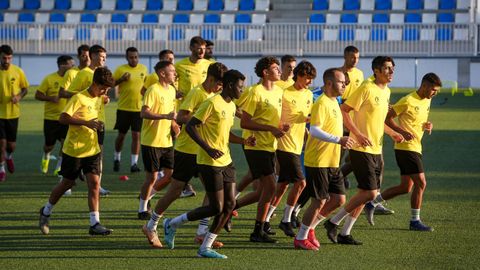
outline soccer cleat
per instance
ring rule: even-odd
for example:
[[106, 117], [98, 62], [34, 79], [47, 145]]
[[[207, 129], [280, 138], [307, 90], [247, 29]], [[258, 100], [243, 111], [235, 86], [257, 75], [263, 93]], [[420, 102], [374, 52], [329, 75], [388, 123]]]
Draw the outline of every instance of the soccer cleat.
[[229, 258], [225, 255], [219, 253], [210, 248], [206, 248], [208, 249], [199, 249], [197, 253], [197, 256], [203, 258], [209, 258], [221, 259], [225, 259]]
[[327, 236], [332, 243], [337, 243], [337, 235], [338, 225], [335, 224], [330, 221], [330, 219], [324, 223], [324, 226], [327, 232]]
[[364, 209], [365, 215], [367, 220], [370, 225], [374, 226], [374, 220], [375, 206], [370, 202], [369, 202], [365, 204]]
[[169, 225], [171, 220], [170, 218], [166, 218], [163, 222], [164, 232], [164, 238], [167, 245], [170, 249], [174, 249], [174, 243], [176, 230]]
[[269, 222], [265, 222], [264, 225], [263, 229], [266, 234], [271, 235], [276, 235], [276, 232], [272, 230], [274, 229], [271, 228], [271, 226]]
[[351, 245], [362, 245], [363, 243], [354, 239], [352, 236], [353, 235], [348, 235], [344, 236], [340, 234], [337, 237], [338, 244]]
[[59, 176], [59, 174], [61, 170], [60, 166], [59, 168], [56, 168], [53, 173], [54, 176]]
[[42, 157], [41, 166], [41, 171], [43, 174], [47, 174], [48, 173], [49, 163], [50, 159], [43, 159]]
[[10, 173], [14, 173], [15, 171], [15, 167], [14, 163], [13, 158], [11, 159], [6, 159], [7, 168], [9, 172]]
[[148, 229], [147, 225], [142, 226], [142, 230], [148, 241], [153, 248], [162, 248], [162, 245], [158, 237], [157, 232], [156, 230], [152, 230]]
[[114, 160], [113, 171], [115, 172], [119, 172], [120, 170], [120, 161], [118, 160]]
[[196, 196], [196, 193], [192, 186], [193, 185], [187, 184], [182, 192], [180, 196], [180, 198], [184, 198], [189, 197]]
[[278, 241], [270, 237], [266, 233], [262, 231], [263, 232], [255, 233], [251, 233], [250, 237], [250, 241], [252, 242], [267, 243], [278, 243]]
[[94, 235], [109, 235], [114, 231], [103, 226], [99, 223], [94, 224], [96, 225], [90, 226], [89, 230], [89, 234], [93, 236]]
[[39, 227], [41, 232], [45, 235], [49, 234], [49, 223], [50, 215], [47, 216], [43, 214], [44, 207], [43, 206], [40, 210], [39, 223]]
[[410, 227], [409, 225], [410, 230], [415, 231], [426, 231], [430, 232], [435, 230], [433, 228], [428, 226], [424, 224], [419, 220], [415, 221], [410, 221]]
[[6, 181], [6, 172], [4, 171], [0, 171], [0, 182], [2, 182]]
[[294, 239], [294, 247], [297, 249], [311, 250], [318, 251], [318, 247], [317, 247], [311, 243], [308, 239], [302, 240], [300, 240]]
[[[203, 243], [204, 239], [204, 235], [196, 235], [194, 239], [194, 242], [197, 244], [201, 245]], [[216, 240], [213, 241], [212, 247], [218, 249], [216, 248], [221, 248], [225, 245], [221, 242]]]
[[379, 204], [375, 207], [375, 215], [390, 215], [395, 213], [394, 210], [389, 209], [384, 206], [385, 205]]
[[320, 248], [320, 243], [317, 239], [315, 235], [315, 233], [314, 229], [310, 229], [308, 233], [307, 240], [311, 243], [318, 248]]
[[238, 217], [239, 215], [238, 211], [237, 210], [233, 210], [232, 212], [232, 216], [234, 217]]
[[279, 228], [284, 232], [286, 236], [295, 237], [296, 235], [293, 229], [291, 222], [282, 222], [279, 224]]
[[231, 215], [225, 223], [224, 226], [224, 230], [227, 232], [231, 232], [233, 227], [232, 218], [232, 217]]
[[143, 212], [139, 212], [138, 215], [138, 219], [141, 220], [149, 220], [151, 216], [149, 212], [147, 211]]
[[65, 191], [64, 196], [68, 196], [72, 195], [72, 189], [67, 189], [69, 190]]
[[142, 170], [136, 165], [138, 164], [133, 164], [130, 169], [131, 173], [141, 172], [140, 171]]
[[346, 177], [344, 177], [344, 185], [345, 189], [349, 189], [351, 185], [351, 184], [348, 178]]
[[104, 196], [108, 196], [110, 193], [110, 191], [106, 189], [105, 190], [102, 186], [101, 188], [100, 186], [99, 195]]

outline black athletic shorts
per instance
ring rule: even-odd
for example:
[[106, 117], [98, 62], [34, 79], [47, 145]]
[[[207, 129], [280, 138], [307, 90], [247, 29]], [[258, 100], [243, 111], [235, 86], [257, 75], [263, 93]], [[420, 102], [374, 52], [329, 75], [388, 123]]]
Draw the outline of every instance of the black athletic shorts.
[[383, 172], [383, 162], [381, 154], [377, 155], [353, 150], [349, 150], [350, 158], [353, 171], [358, 183], [357, 187], [364, 190], [376, 190], [380, 188], [381, 179]]
[[401, 175], [406, 175], [419, 174], [424, 172], [423, 164], [422, 160], [422, 156], [420, 153], [412, 151], [403, 150], [399, 150], [395, 149], [395, 155], [398, 167], [400, 168]]
[[304, 176], [301, 164], [300, 156], [293, 153], [277, 150], [276, 155], [278, 161], [279, 167], [279, 175], [278, 182], [280, 183], [284, 182], [291, 183], [296, 183], [294, 182], [305, 180], [305, 176]]
[[44, 122], [44, 130], [45, 145], [47, 146], [51, 146], [55, 145], [56, 141], [60, 141], [65, 139], [68, 131], [68, 125], [64, 125], [59, 122], [60, 121], [53, 120], [49, 120], [45, 119]]
[[[318, 200], [328, 199], [330, 190], [330, 183], [332, 180], [332, 178], [339, 178], [339, 168], [325, 168], [311, 167], [305, 166], [306, 174], [306, 181], [307, 185], [306, 185], [305, 189], [309, 196]], [[331, 192], [334, 193], [339, 193], [335, 192]]]
[[100, 130], [97, 130], [97, 132], [98, 142], [100, 146], [103, 146], [105, 136], [105, 132], [104, 128]]
[[244, 150], [245, 156], [250, 170], [252, 174], [253, 179], [258, 179], [263, 176], [271, 175], [275, 173], [275, 152], [271, 152], [259, 150]]
[[224, 189], [224, 183], [235, 183], [235, 168], [231, 162], [230, 164], [224, 167], [218, 167], [206, 165], [197, 165], [204, 185], [207, 192], [214, 192], [219, 191]]
[[85, 174], [91, 173], [97, 175], [101, 175], [101, 152], [93, 156], [81, 158], [72, 157], [62, 152], [62, 161], [61, 170], [59, 173], [65, 179], [71, 180], [75, 181], [80, 174], [81, 170]]
[[142, 124], [142, 119], [140, 116], [140, 112], [134, 112], [121, 110], [117, 110], [116, 115], [116, 122], [114, 128], [115, 129], [124, 134], [127, 133], [130, 128], [131, 128], [132, 132], [140, 132]]
[[196, 162], [196, 155], [182, 152], [174, 150], [174, 170], [171, 178], [187, 183], [194, 177], [198, 177], [199, 173], [198, 166]]
[[157, 172], [164, 168], [173, 169], [174, 165], [174, 160], [173, 147], [164, 148], [141, 145], [141, 149], [144, 166], [145, 171], [152, 173], [153, 172]]
[[18, 127], [18, 118], [14, 118], [16, 119], [0, 119], [0, 139], [6, 139], [8, 143], [9, 142], [16, 142], [17, 133]]

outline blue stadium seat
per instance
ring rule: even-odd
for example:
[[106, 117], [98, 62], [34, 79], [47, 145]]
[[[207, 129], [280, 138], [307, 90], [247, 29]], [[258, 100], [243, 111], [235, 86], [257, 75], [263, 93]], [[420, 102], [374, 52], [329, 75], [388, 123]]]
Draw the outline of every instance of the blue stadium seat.
[[141, 28], [143, 29], [139, 29], [138, 33], [137, 31], [137, 36], [138, 40], [144, 41], [147, 40], [153, 40], [153, 33], [152, 29], [146, 28]]
[[309, 22], [312, 23], [324, 23], [326, 22], [326, 18], [324, 14], [312, 14], [310, 17]]
[[247, 34], [246, 29], [235, 29], [235, 31], [233, 33], [233, 40], [237, 40], [235, 41], [241, 40], [245, 40], [247, 38]]
[[423, 9], [423, 1], [421, 0], [407, 0], [406, 9], [409, 10], [418, 10]]
[[438, 13], [437, 16], [437, 22], [444, 23], [453, 23], [455, 20], [454, 14], [452, 13]]
[[193, 9], [193, 1], [191, 0], [178, 0], [177, 6], [177, 10], [184, 11], [194, 10]]
[[106, 39], [109, 40], [118, 40], [122, 39], [122, 30], [118, 28], [110, 28], [112, 29], [108, 29], [106, 33]]
[[360, 0], [344, 0], [344, 3], [343, 10], [359, 10], [360, 8]]
[[34, 22], [35, 19], [33, 14], [31, 13], [20, 13], [18, 17], [18, 22]]
[[438, 28], [436, 32], [436, 40], [441, 41], [445, 41], [452, 40], [453, 36], [453, 34], [450, 28], [442, 27], [440, 28]]
[[209, 0], [208, 5], [208, 10], [212, 10], [219, 11], [224, 10], [224, 4], [222, 0]]
[[120, 14], [112, 14], [111, 21], [113, 23], [127, 23], [127, 16], [128, 15], [124, 14], [118, 13]]
[[340, 20], [341, 23], [357, 23], [357, 16], [354, 14], [342, 14]]
[[146, 10], [162, 10], [163, 8], [163, 2], [159, 0], [147, 0], [146, 6]]
[[246, 10], [246, 11], [250, 10], [254, 10], [255, 8], [255, 1], [253, 0], [240, 0], [239, 5], [239, 10]]
[[55, 0], [54, 9], [61, 10], [69, 10], [71, 6], [71, 2], [68, 0]]
[[0, 39], [5, 40], [3, 39], [8, 39], [25, 40], [27, 37], [28, 32], [27, 28], [23, 27], [20, 27], [13, 29], [9, 27], [5, 28], [1, 27], [3, 28], [0, 28]]
[[312, 5], [312, 9], [315, 10], [328, 10], [329, 6], [328, 0], [314, 0]]
[[170, 28], [169, 39], [172, 40], [183, 40], [184, 38], [184, 34], [183, 29], [177, 28], [172, 28], [171, 30]]
[[155, 14], [144, 14], [142, 20], [143, 23], [158, 23], [158, 16]]
[[58, 28], [50, 27], [46, 27], [44, 33], [44, 39], [47, 40], [58, 40], [59, 36], [59, 32]]
[[101, 9], [101, 0], [86, 0], [85, 6], [85, 10], [97, 10]]
[[417, 28], [407, 27], [403, 30], [403, 40], [408, 41], [415, 41], [419, 40], [420, 36], [419, 32]]
[[251, 23], [251, 16], [248, 14], [237, 14], [235, 17], [235, 23]]
[[81, 14], [80, 21], [80, 22], [87, 23], [94, 23], [96, 22], [96, 18], [95, 14], [87, 13], [83, 13], [85, 14]]
[[391, 10], [392, 8], [392, 2], [389, 0], [375, 0], [375, 10]]
[[50, 16], [50, 17], [49, 21], [52, 22], [56, 22], [60, 23], [61, 22], [65, 22], [65, 15], [62, 13], [52, 13]]
[[204, 39], [209, 40], [214, 40], [216, 39], [215, 30], [213, 29], [202, 29], [201, 33], [201, 37]]
[[374, 41], [385, 41], [387, 38], [387, 33], [386, 29], [383, 28], [373, 27], [371, 31], [371, 40]]
[[40, 0], [25, 0], [24, 3], [24, 9], [29, 10], [36, 10], [40, 8]]
[[77, 40], [90, 40], [91, 35], [90, 28], [88, 27], [83, 26], [76, 29], [75, 38]]
[[405, 23], [421, 23], [422, 21], [422, 19], [421, 14], [415, 13], [408, 13], [407, 15], [406, 13], [404, 19]]
[[442, 10], [451, 10], [456, 9], [456, 1], [454, 0], [440, 0], [439, 3], [439, 9]]
[[3, 13], [0, 13], [0, 22], [3, 22], [4, 20]]
[[312, 29], [308, 29], [307, 32], [306, 39], [309, 41], [317, 41], [322, 40], [322, 33], [321, 29], [316, 29], [310, 28]]
[[117, 0], [116, 6], [116, 10], [131, 10], [132, 8], [132, 1], [130, 0]]
[[173, 23], [189, 23], [189, 15], [187, 14], [175, 14], [173, 18]]
[[206, 14], [204, 18], [204, 22], [207, 23], [220, 23], [220, 16], [217, 14]]
[[341, 41], [350, 41], [354, 40], [354, 29], [348, 28], [340, 28], [339, 31], [338, 39]]
[[9, 0], [0, 0], [0, 10], [7, 9], [9, 8]]
[[372, 18], [372, 22], [375, 23], [389, 23], [389, 15], [387, 14], [381, 13], [377, 13], [379, 14], [374, 14]]

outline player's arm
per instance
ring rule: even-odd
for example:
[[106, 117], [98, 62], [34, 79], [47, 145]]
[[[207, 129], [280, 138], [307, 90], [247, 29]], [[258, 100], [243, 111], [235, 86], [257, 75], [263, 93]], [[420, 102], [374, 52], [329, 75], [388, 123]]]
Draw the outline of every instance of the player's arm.
[[116, 80], [115, 81], [115, 86], [119, 85], [120, 84], [129, 80], [131, 76], [131, 74], [129, 72], [125, 72], [121, 77]]
[[358, 141], [357, 143], [361, 146], [364, 147], [368, 146], [372, 146], [372, 142], [363, 134], [362, 134], [353, 122], [353, 121], [348, 113], [354, 109], [345, 103], [344, 103], [340, 105], [341, 113], [342, 111], [343, 122], [346, 128], [355, 135]]
[[310, 135], [315, 138], [319, 140], [332, 143], [339, 144], [343, 147], [349, 149], [353, 147], [356, 141], [352, 138], [348, 136], [339, 137], [329, 133], [323, 130], [320, 126], [316, 125], [311, 125], [310, 128]]
[[152, 120], [163, 120], [161, 119], [174, 120], [176, 117], [176, 113], [173, 111], [167, 114], [157, 114], [151, 111], [149, 107], [144, 105], [145, 106], [142, 106], [141, 112], [140, 114], [141, 118]]
[[72, 92], [68, 92], [65, 88], [61, 87], [59, 89], [59, 97], [62, 98], [67, 98], [67, 99], [72, 97], [74, 94]]
[[172, 137], [176, 139], [179, 135], [181, 130], [181, 126], [174, 120], [172, 120], [171, 127]]
[[15, 104], [19, 102], [20, 102], [21, 98], [22, 100], [28, 92], [28, 89], [26, 88], [21, 88], [21, 90], [19, 94], [13, 96], [12, 99], [12, 103]]
[[397, 132], [389, 127], [388, 125], [384, 124], [384, 132], [392, 138], [396, 143], [400, 143], [405, 141], [405, 139], [403, 135], [401, 133]]
[[241, 120], [240, 124], [241, 128], [254, 131], [266, 131], [271, 132], [274, 136], [278, 138], [283, 136], [285, 133], [284, 131], [276, 127], [268, 125], [257, 123], [256, 121], [252, 120], [252, 116], [248, 113], [244, 111], [243, 112], [241, 116]]
[[55, 103], [58, 103], [59, 99], [59, 96], [49, 96], [42, 92], [37, 90], [35, 94], [35, 99], [40, 100], [38, 101], [43, 101]]
[[247, 145], [250, 146], [255, 146], [256, 144], [256, 138], [252, 135], [245, 139], [237, 135], [230, 131], [229, 136], [229, 141], [230, 143]]
[[217, 159], [224, 155], [222, 151], [215, 149], [209, 146], [200, 136], [196, 127], [203, 123], [198, 119], [194, 117], [190, 117], [192, 118], [187, 122], [186, 127], [185, 129], [187, 133], [203, 150], [207, 152], [210, 157], [214, 159]]
[[398, 142], [397, 139], [396, 139], [392, 136], [393, 132], [400, 133], [403, 138], [403, 139], [408, 141], [414, 138], [415, 136], [411, 133], [402, 128], [400, 125], [398, 125], [394, 119], [398, 116], [395, 110], [391, 107], [389, 107], [389, 111], [387, 114], [385, 121], [385, 133], [386, 133], [390, 136], [391, 136], [394, 141]]
[[103, 127], [103, 123], [96, 118], [89, 121], [73, 117], [67, 113], [66, 114], [65, 112], [61, 114], [59, 118], [59, 122], [64, 125], [81, 125], [85, 126], [94, 130], [101, 130]]
[[192, 116], [192, 112], [188, 110], [179, 110], [176, 120], [179, 125], [182, 125], [187, 123], [191, 120]]

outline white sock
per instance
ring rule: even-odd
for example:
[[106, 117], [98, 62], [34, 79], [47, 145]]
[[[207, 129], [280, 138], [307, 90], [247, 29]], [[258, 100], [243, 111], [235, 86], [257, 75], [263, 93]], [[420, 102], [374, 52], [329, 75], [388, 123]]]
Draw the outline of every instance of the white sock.
[[320, 223], [327, 218], [319, 214], [315, 217], [315, 219], [312, 224], [311, 227], [311, 229], [315, 229], [318, 225]]
[[5, 172], [5, 162], [1, 162], [3, 163], [0, 163], [0, 172]]
[[59, 156], [57, 160], [57, 164], [56, 165], [55, 170], [57, 170], [61, 168], [62, 160], [63, 160], [62, 156]]
[[47, 202], [44, 207], [43, 210], [43, 215], [47, 216], [51, 215], [51, 213], [53, 209], [54, 205], [49, 202]]
[[291, 222], [291, 216], [293, 212], [294, 208], [294, 207], [287, 204], [286, 203], [283, 216], [282, 221], [282, 222], [286, 223], [287, 222]]
[[94, 226], [95, 224], [100, 223], [99, 212], [97, 211], [94, 211], [90, 212], [90, 226]]
[[137, 164], [139, 155], [137, 154], [138, 155], [133, 155], [132, 153], [131, 158], [131, 165], [133, 165]]
[[43, 159], [45, 160], [49, 160], [50, 158], [50, 152], [46, 153], [43, 154]]
[[178, 228], [181, 225], [187, 222], [188, 222], [187, 213], [185, 213], [176, 217], [171, 220], [169, 226], [173, 228], [174, 229]]
[[276, 206], [270, 205], [269, 208], [265, 222], [269, 222], [271, 217], [274, 212], [276, 208]]
[[374, 206], [376, 207], [377, 205], [382, 203], [383, 201], [384, 203], [384, 200], [381, 195], [381, 193], [378, 193], [376, 197], [373, 201], [371, 201], [373, 205]]
[[148, 198], [148, 200], [151, 200], [157, 192], [157, 190], [156, 190], [153, 188], [152, 187], [150, 194]]
[[212, 249], [211, 248], [212, 246], [217, 236], [217, 235], [210, 232], [207, 232], [204, 238], [204, 240], [200, 248], [200, 250]]
[[296, 239], [299, 240], [303, 240], [307, 239], [308, 233], [310, 229], [309, 226], [306, 225], [302, 223], [300, 228], [296, 236]]
[[345, 220], [344, 227], [343, 225], [341, 232], [339, 233], [343, 236], [349, 235], [351, 234], [351, 230], [353, 226], [356, 221], [356, 218], [355, 218], [350, 215], [348, 215]]
[[301, 209], [301, 205], [300, 204], [296, 204], [293, 211], [296, 217], [297, 216], [298, 216], [299, 213]]
[[13, 158], [13, 153], [8, 153], [7, 151], [6, 155], [6, 159], [10, 160], [11, 159]]
[[412, 207], [411, 212], [411, 221], [416, 221], [420, 220], [420, 209], [413, 209]]
[[120, 161], [121, 159], [121, 152], [116, 152], [115, 150], [114, 155], [114, 160], [116, 160]]
[[196, 234], [199, 235], [206, 235], [208, 232], [208, 225], [210, 218], [204, 218], [199, 221], [199, 225], [198, 225]]
[[151, 217], [147, 224], [147, 228], [152, 231], [155, 231], [157, 229], [158, 223], [162, 215], [157, 214], [155, 211], [152, 211]]
[[235, 197], [235, 199], [239, 199], [238, 198], [242, 192], [238, 192]]
[[139, 203], [139, 208], [138, 212], [140, 213], [142, 212], [146, 212], [147, 210], [147, 206], [148, 200], [144, 200], [140, 198]]
[[341, 208], [339, 212], [332, 218], [329, 220], [334, 224], [339, 225], [346, 216], [350, 214], [344, 210], [346, 209], [342, 208]]

